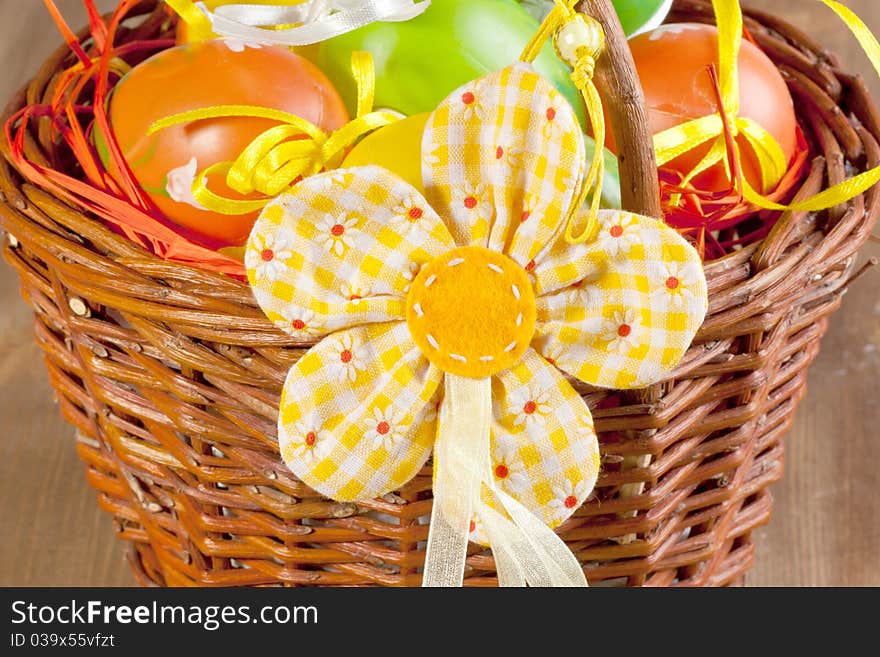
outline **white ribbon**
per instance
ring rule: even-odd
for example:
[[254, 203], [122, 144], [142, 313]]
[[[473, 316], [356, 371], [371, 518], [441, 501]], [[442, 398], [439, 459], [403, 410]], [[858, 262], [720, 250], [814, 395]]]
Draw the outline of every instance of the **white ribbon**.
[[[489, 379], [469, 379], [446, 373], [445, 394], [441, 408], [434, 454], [434, 503], [429, 533], [423, 583], [425, 587], [462, 586], [470, 522], [474, 515], [479, 518], [494, 554], [500, 586], [566, 587], [586, 586], [587, 582], [580, 564], [565, 544], [544, 522], [495, 484], [490, 454], [491, 404], [491, 383]], [[501, 503], [509, 518], [488, 506], [481, 499], [481, 486], [486, 486]]]
[[[211, 21], [213, 32], [221, 36], [237, 38], [246, 41], [287, 46], [302, 46], [321, 42], [378, 21], [400, 22], [409, 20], [423, 13], [431, 4], [430, 0], [308, 0], [296, 5], [275, 5], [231, 4], [218, 7], [213, 12], [202, 2], [195, 3]], [[287, 29], [266, 29], [272, 26], [297, 25]]]

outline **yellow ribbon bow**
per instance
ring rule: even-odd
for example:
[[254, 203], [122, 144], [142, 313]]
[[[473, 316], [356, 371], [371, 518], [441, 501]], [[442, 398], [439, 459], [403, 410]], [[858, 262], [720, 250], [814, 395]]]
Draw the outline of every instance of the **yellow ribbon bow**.
[[[259, 211], [272, 199], [303, 178], [340, 164], [348, 149], [366, 134], [400, 119], [400, 115], [390, 111], [372, 111], [375, 88], [375, 71], [371, 53], [358, 51], [352, 54], [352, 71], [358, 88], [357, 117], [335, 132], [328, 134], [310, 122], [296, 115], [266, 107], [239, 105], [225, 105], [202, 108], [172, 115], [150, 125], [148, 134], [179, 124], [208, 119], [232, 117], [267, 118], [280, 123], [261, 134], [248, 145], [235, 161], [214, 163], [195, 177], [192, 190], [194, 199], [205, 208], [222, 214], [239, 215]], [[208, 177], [224, 174], [227, 186], [244, 196], [257, 192], [264, 198], [254, 199], [231, 199], [219, 195], [207, 188]]]
[[[742, 135], [754, 150], [760, 164], [763, 192], [769, 192], [779, 184], [787, 169], [788, 163], [782, 148], [770, 133], [752, 119], [740, 116], [738, 60], [743, 34], [743, 22], [742, 11], [738, 0], [713, 0], [719, 34], [719, 67], [718, 72], [724, 113], [729, 127], [734, 137]], [[663, 166], [683, 154], [708, 142], [713, 142], [709, 152], [686, 177], [682, 184], [686, 185], [697, 176], [720, 162], [727, 163], [727, 143], [725, 137], [725, 120], [719, 113], [702, 117], [664, 131], [655, 136], [654, 142], [658, 166]]]
[[[789, 205], [779, 204], [764, 196], [778, 185], [787, 171], [788, 164], [781, 146], [765, 129], [749, 118], [739, 116], [739, 92], [738, 59], [743, 33], [743, 14], [738, 0], [712, 0], [719, 33], [719, 77], [724, 117], [720, 113], [699, 118], [659, 133], [654, 138], [658, 166], [663, 166], [681, 155], [713, 140], [710, 151], [685, 178], [683, 184], [687, 184], [701, 173], [721, 162], [727, 165], [727, 145], [724, 133], [726, 122], [734, 137], [741, 134], [753, 149], [758, 159], [762, 176], [762, 191], [755, 191], [744, 178], [742, 192], [745, 199], [758, 207], [772, 210], [821, 211], [848, 201], [880, 182], [880, 166], [827, 189], [811, 198]], [[857, 38], [880, 76], [880, 44], [868, 28], [850, 9], [833, 0], [820, 0], [840, 17]], [[734, 148], [740, 148], [734, 141]]]

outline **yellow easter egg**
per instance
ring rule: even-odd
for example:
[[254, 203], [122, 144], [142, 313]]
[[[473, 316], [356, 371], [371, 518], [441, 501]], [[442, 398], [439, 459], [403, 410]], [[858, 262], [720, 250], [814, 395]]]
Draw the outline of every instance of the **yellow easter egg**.
[[430, 113], [423, 113], [397, 121], [370, 134], [355, 146], [343, 162], [343, 168], [370, 165], [378, 165], [397, 175], [417, 189], [420, 193], [424, 194], [421, 167], [421, 154], [422, 136]]
[[239, 261], [243, 263], [245, 258], [246, 244], [241, 246], [235, 246], [225, 247], [218, 249], [218, 252], [224, 255]]

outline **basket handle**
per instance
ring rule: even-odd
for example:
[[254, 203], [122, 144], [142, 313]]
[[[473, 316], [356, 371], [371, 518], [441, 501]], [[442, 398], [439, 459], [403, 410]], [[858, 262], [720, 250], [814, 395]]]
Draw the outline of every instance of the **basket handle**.
[[582, 0], [578, 6], [578, 10], [595, 18], [604, 28], [606, 39], [605, 54], [599, 59], [596, 70], [595, 81], [604, 102], [618, 151], [622, 202], [624, 208], [630, 211], [657, 218], [662, 218], [656, 160], [643, 91], [627, 40], [615, 10], [610, 0]]

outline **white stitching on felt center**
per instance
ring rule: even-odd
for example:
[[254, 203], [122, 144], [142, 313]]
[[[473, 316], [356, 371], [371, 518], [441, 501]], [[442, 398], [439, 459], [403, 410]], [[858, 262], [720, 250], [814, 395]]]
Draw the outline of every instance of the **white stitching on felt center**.
[[[444, 355], [444, 352], [434, 334], [426, 333], [425, 338], [432, 348]], [[450, 359], [463, 363], [468, 363], [469, 359], [465, 356], [460, 354], [450, 352], [445, 354]], [[466, 257], [457, 257], [447, 262], [446, 266], [450, 268], [466, 263]], [[492, 271], [501, 275], [505, 275], [505, 269], [500, 265], [493, 263], [487, 263], [487, 267]], [[426, 315], [420, 302], [416, 302], [412, 308], [417, 317], [421, 319]], [[519, 286], [511, 283], [511, 291], [516, 301], [522, 301], [522, 294]], [[425, 280], [424, 289], [428, 288], [438, 279], [438, 275], [432, 274]], [[518, 347], [518, 341], [514, 340], [504, 348], [504, 353], [510, 353]], [[479, 361], [485, 363], [493, 362], [496, 358], [492, 354], [479, 357]], [[521, 327], [524, 321], [524, 314], [519, 312], [515, 322], [517, 327]]]

